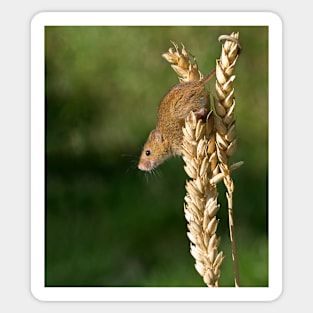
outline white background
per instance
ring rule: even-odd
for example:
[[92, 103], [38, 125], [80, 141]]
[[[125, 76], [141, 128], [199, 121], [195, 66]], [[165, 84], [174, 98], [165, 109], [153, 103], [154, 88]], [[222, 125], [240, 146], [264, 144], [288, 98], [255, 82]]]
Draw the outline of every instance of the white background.
[[[234, 1], [227, 0], [205, 4], [201, 1], [186, 2], [178, 1], [156, 1], [143, 4], [139, 1], [116, 1], [109, 3], [91, 0], [85, 3], [78, 1], [13, 1], [1, 5], [0, 18], [1, 45], [0, 52], [1, 93], [0, 116], [0, 141], [1, 145], [0, 162], [0, 245], [1, 249], [0, 260], [1, 295], [0, 308], [1, 312], [19, 312], [27, 310], [34, 312], [68, 312], [69, 310], [77, 312], [121, 312], [130, 311], [145, 312], [155, 310], [187, 312], [198, 310], [219, 310], [219, 312], [237, 311], [246, 312], [276, 312], [288, 308], [292, 310], [312, 307], [310, 299], [312, 274], [310, 240], [312, 201], [307, 197], [310, 193], [312, 169], [311, 165], [310, 146], [312, 102], [310, 94], [309, 78], [312, 68], [310, 47], [312, 42], [309, 32], [312, 28], [309, 2], [301, 0], [294, 2], [277, 2], [264, 0], [258, 4], [240, 0]], [[35, 14], [42, 11], [130, 11], [154, 10], [159, 11], [271, 11], [280, 15], [284, 23], [283, 64], [284, 89], [283, 120], [283, 134], [284, 138], [283, 157], [284, 196], [283, 205], [284, 230], [283, 273], [283, 292], [280, 298], [272, 302], [246, 303], [107, 303], [81, 303], [77, 302], [61, 303], [46, 303], [35, 300], [30, 293], [30, 21]]]

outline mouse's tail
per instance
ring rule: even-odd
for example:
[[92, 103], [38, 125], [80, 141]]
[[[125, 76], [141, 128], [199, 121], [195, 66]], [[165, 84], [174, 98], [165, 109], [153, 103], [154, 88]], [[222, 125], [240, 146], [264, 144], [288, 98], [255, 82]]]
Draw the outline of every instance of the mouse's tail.
[[216, 69], [215, 68], [209, 72], [203, 79], [202, 77], [202, 82], [205, 83], [209, 81], [214, 76], [216, 72]]

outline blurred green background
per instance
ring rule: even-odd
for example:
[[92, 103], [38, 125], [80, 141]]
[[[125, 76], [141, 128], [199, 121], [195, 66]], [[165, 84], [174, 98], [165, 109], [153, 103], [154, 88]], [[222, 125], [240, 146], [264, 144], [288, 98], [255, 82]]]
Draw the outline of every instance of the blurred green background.
[[[45, 251], [46, 269], [45, 278], [46, 286], [206, 286], [194, 268], [194, 261], [189, 252], [189, 243], [186, 233], [187, 229], [183, 209], [186, 176], [181, 158], [172, 158], [160, 166], [155, 174], [146, 175], [138, 170], [136, 166], [143, 145], [150, 130], [155, 127], [158, 104], [164, 95], [179, 80], [170, 66], [161, 56], [171, 45], [170, 41], [183, 42], [186, 47], [197, 59], [200, 70], [205, 73], [212, 69], [221, 52], [221, 45], [217, 39], [219, 35], [239, 31], [243, 50], [237, 63], [235, 86], [238, 148], [232, 162], [245, 161], [244, 165], [232, 174], [235, 183], [234, 202], [234, 213], [241, 282], [241, 286], [268, 286], [267, 195], [268, 160], [268, 27], [51, 27], [45, 29], [46, 162], [46, 244]], [[221, 185], [219, 189], [221, 208], [218, 214], [220, 219], [218, 233], [221, 238], [220, 248], [226, 256], [221, 268], [220, 286], [233, 286], [233, 269], [228, 231], [227, 209], [225, 197], [225, 188]], [[209, 87], [214, 92], [214, 81]]]

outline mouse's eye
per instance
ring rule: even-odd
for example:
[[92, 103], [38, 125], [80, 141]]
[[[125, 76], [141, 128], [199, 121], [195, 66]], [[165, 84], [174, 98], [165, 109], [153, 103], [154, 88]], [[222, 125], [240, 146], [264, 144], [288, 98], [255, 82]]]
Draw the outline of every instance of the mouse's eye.
[[145, 152], [146, 156], [149, 156], [151, 154], [150, 150], [146, 150]]

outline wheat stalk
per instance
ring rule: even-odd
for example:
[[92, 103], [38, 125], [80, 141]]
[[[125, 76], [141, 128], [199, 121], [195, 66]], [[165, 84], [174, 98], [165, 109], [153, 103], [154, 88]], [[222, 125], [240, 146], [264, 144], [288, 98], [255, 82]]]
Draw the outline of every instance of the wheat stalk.
[[233, 209], [233, 199], [234, 183], [230, 175], [230, 171], [240, 166], [243, 162], [239, 162], [230, 166], [229, 163], [230, 158], [235, 152], [237, 144], [236, 133], [236, 122], [234, 116], [235, 102], [233, 84], [235, 77], [233, 73], [239, 54], [241, 50], [241, 46], [238, 40], [239, 33], [232, 33], [230, 36], [226, 35], [219, 36], [219, 41], [225, 40], [220, 58], [216, 63], [216, 83], [215, 87], [216, 93], [216, 98], [214, 98], [215, 117], [214, 121], [216, 132], [216, 148], [220, 169], [224, 176], [224, 183], [227, 190], [226, 195], [228, 204], [229, 227], [232, 250], [232, 257], [234, 265], [235, 286], [238, 287], [240, 284], [238, 262], [236, 247], [234, 228]]

